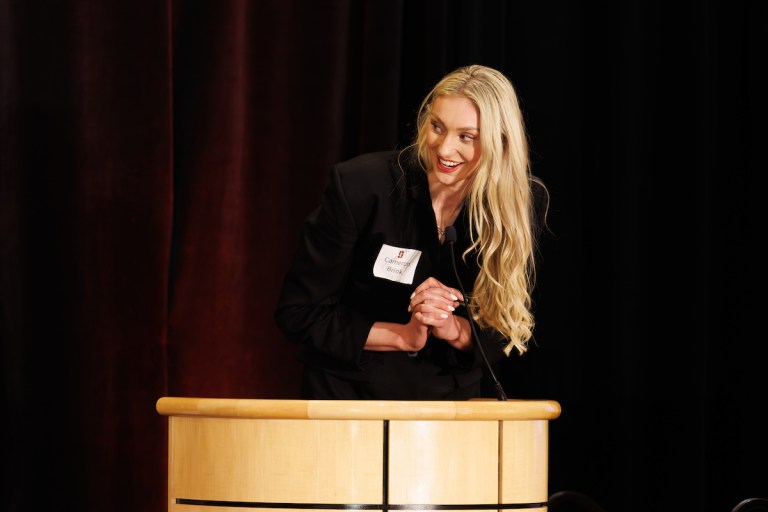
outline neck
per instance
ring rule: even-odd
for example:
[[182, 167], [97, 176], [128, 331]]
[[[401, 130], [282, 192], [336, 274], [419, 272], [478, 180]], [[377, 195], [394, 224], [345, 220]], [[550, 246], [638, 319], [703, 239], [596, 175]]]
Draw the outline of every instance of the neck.
[[453, 224], [458, 216], [469, 190], [470, 180], [461, 180], [457, 183], [451, 184], [442, 183], [438, 178], [435, 178], [434, 171], [428, 173], [429, 190], [436, 223], [438, 240], [442, 243], [444, 240], [445, 228]]
[[434, 211], [438, 237], [441, 242], [444, 238], [444, 232], [446, 227], [452, 225], [455, 221], [464, 203], [465, 195], [451, 191], [444, 186], [438, 187], [434, 187], [430, 186], [430, 191], [433, 210]]
[[464, 182], [453, 186], [444, 184], [430, 177], [428, 181], [431, 200], [434, 210], [438, 215], [441, 211], [450, 212], [458, 212], [463, 204], [468, 192], [468, 184]]

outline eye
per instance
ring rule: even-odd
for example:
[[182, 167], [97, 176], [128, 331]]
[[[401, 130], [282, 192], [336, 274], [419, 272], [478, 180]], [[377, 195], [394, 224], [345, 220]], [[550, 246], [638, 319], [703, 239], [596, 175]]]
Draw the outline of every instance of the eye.
[[471, 134], [466, 133], [462, 133], [460, 137], [462, 141], [467, 142], [472, 142], [475, 140], [475, 136]]
[[434, 132], [437, 133], [442, 133], [443, 128], [442, 127], [440, 124], [434, 121], [432, 121], [431, 124], [431, 126]]

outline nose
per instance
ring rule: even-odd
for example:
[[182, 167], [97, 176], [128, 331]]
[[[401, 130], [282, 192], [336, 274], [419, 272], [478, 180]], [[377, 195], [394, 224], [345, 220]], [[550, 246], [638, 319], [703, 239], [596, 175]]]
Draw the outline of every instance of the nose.
[[456, 148], [456, 145], [458, 141], [457, 138], [449, 134], [445, 134], [439, 141], [438, 146], [438, 154], [446, 157], [452, 154]]

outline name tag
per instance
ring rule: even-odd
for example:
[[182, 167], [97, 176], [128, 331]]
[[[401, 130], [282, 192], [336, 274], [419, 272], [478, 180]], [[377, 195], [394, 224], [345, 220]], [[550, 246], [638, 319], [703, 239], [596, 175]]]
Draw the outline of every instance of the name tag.
[[413, 284], [415, 270], [421, 255], [421, 251], [413, 249], [401, 248], [383, 244], [375, 262], [373, 269], [374, 276], [405, 284]]

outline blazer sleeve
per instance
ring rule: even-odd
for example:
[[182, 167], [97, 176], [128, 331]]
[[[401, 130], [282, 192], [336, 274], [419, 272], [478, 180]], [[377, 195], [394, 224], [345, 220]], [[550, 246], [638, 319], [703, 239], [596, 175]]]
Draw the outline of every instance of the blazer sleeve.
[[374, 320], [342, 302], [341, 298], [349, 273], [359, 232], [338, 170], [334, 167], [319, 207], [308, 216], [294, 261], [285, 277], [275, 314], [276, 323], [285, 336], [291, 341], [308, 346], [350, 367], [358, 367], [362, 352]]

